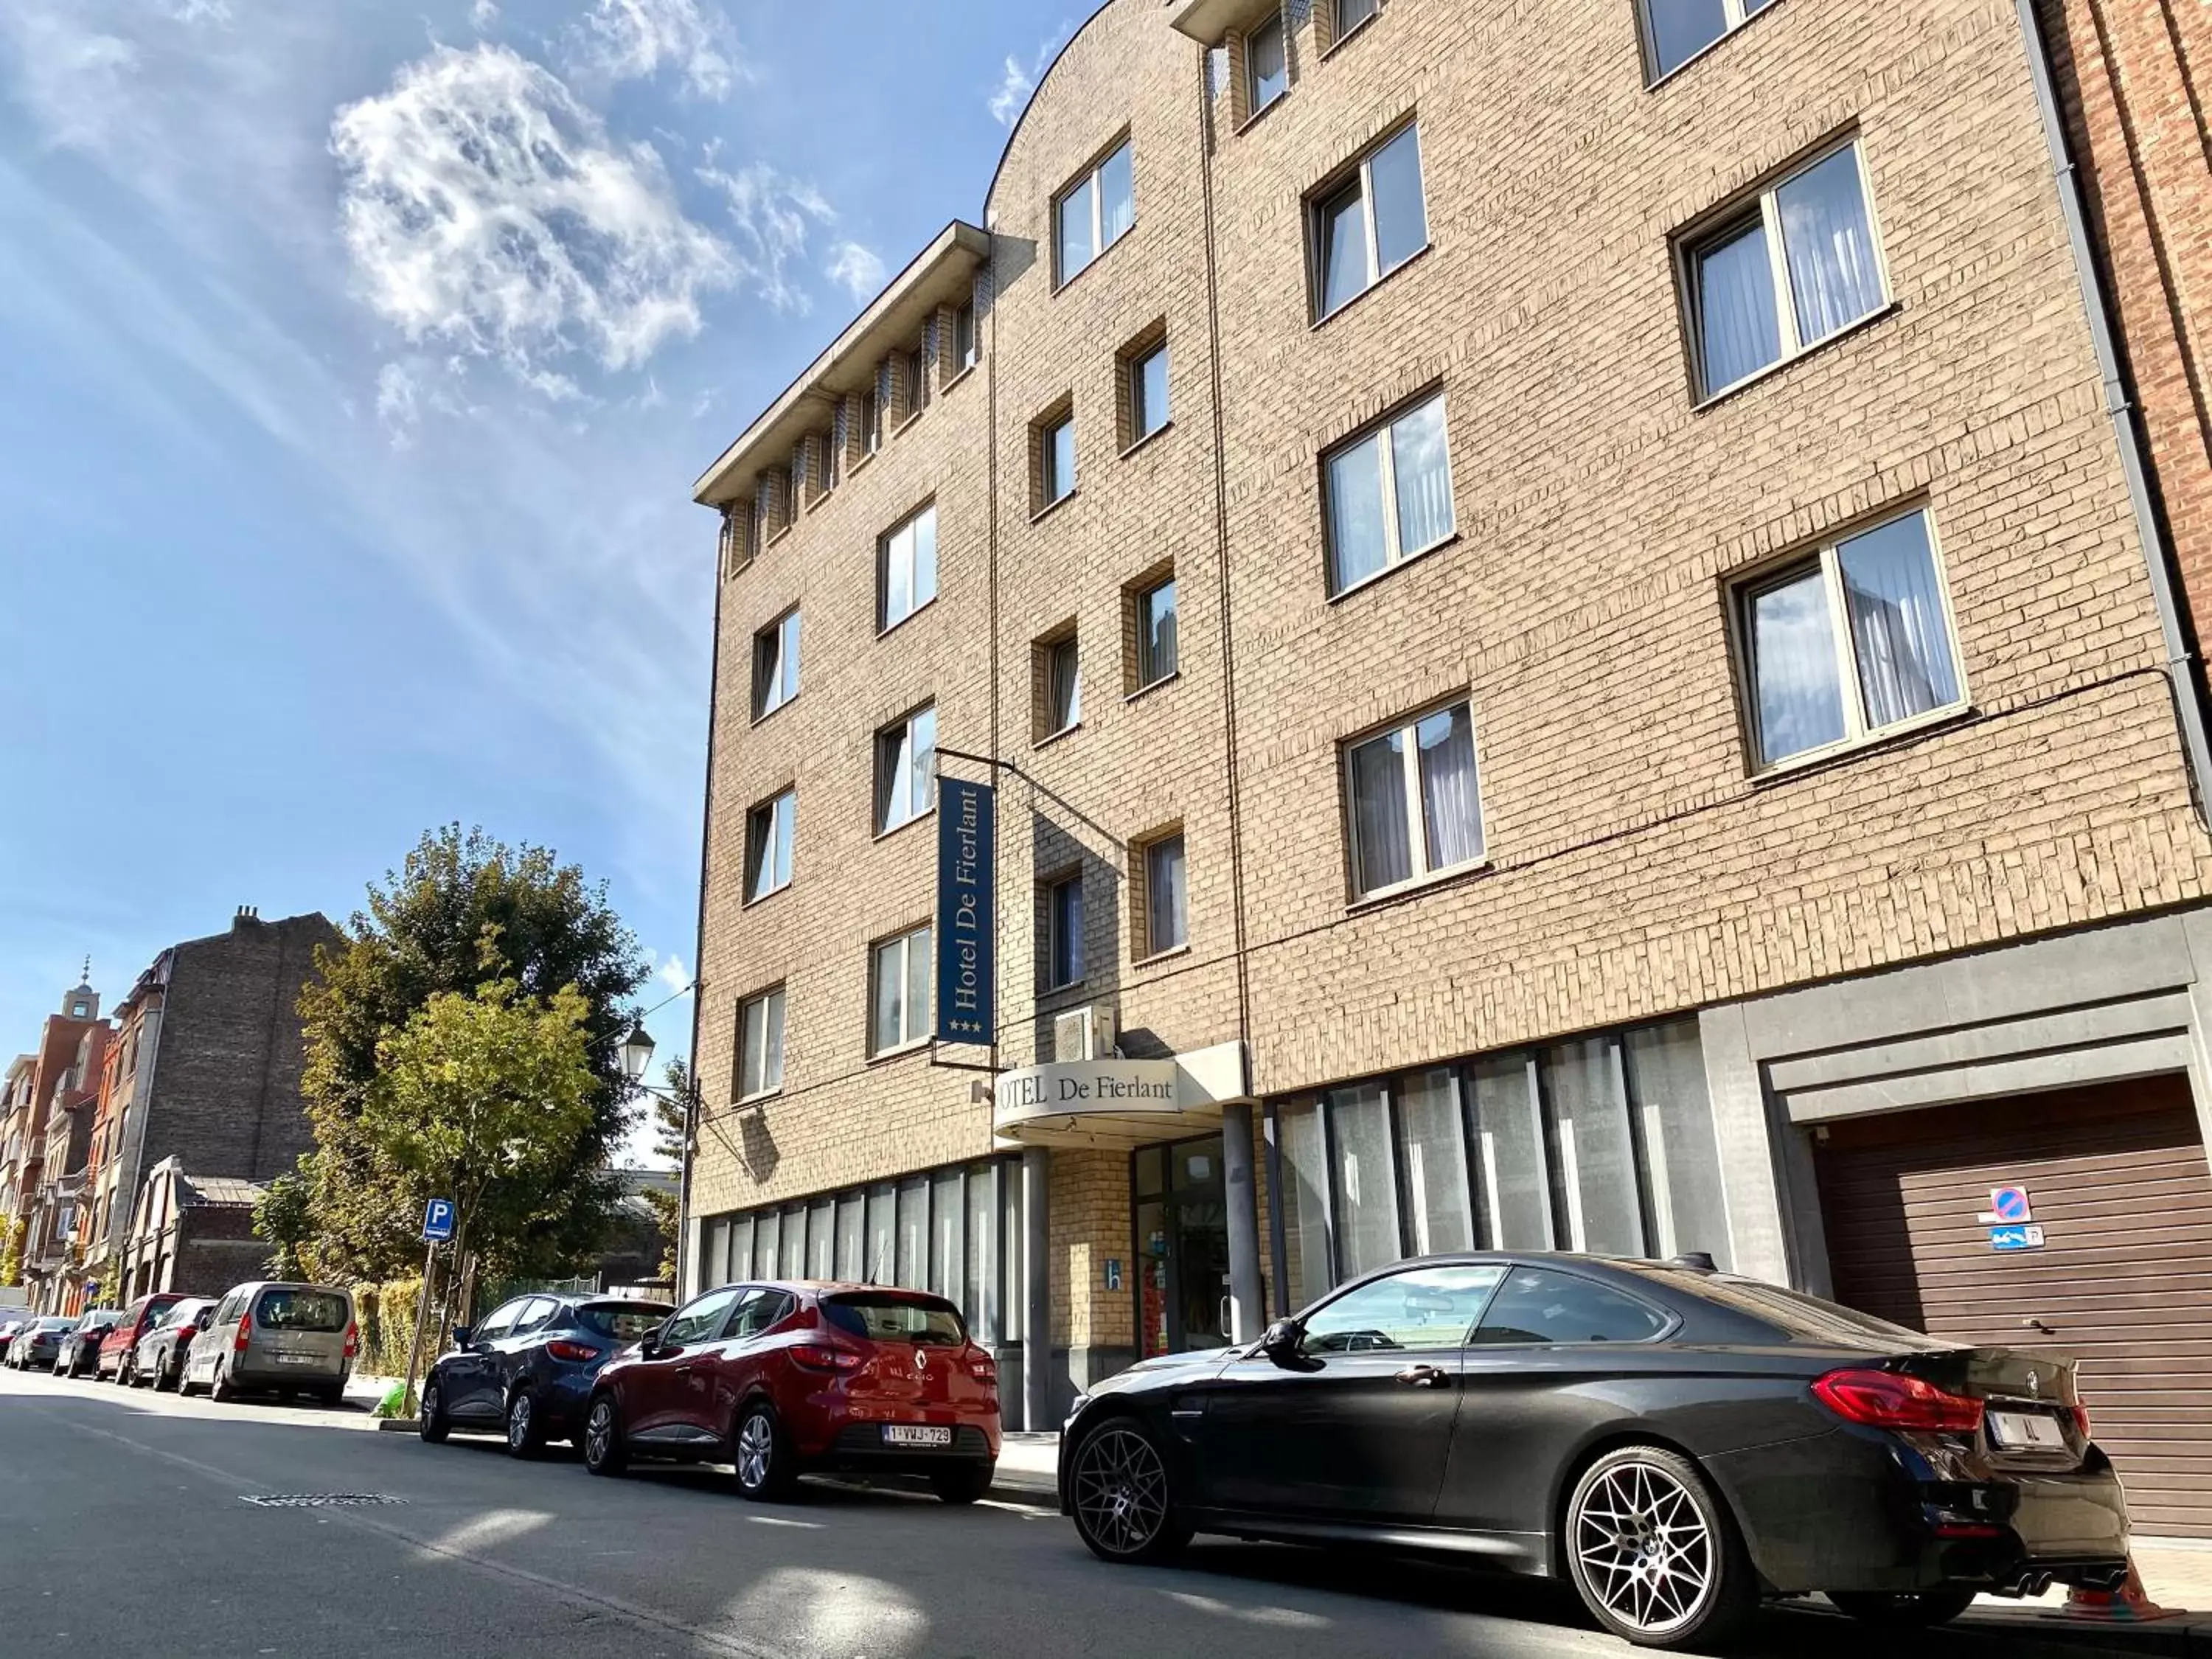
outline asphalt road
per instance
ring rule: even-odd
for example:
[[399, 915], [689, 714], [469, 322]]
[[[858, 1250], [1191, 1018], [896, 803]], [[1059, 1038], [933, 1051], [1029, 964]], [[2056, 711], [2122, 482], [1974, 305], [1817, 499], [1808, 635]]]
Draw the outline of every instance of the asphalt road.
[[[568, 1452], [521, 1464], [494, 1441], [457, 1439], [442, 1448], [371, 1431], [361, 1413], [213, 1402], [0, 1371], [0, 1654], [94, 1653], [105, 1659], [277, 1655], [288, 1659], [554, 1659], [580, 1652], [784, 1659], [907, 1659], [910, 1656], [1166, 1656], [1279, 1659], [1287, 1654], [1542, 1656], [1631, 1652], [1594, 1630], [1556, 1587], [1485, 1577], [1450, 1566], [1339, 1552], [1200, 1541], [1176, 1568], [1117, 1570], [1094, 1561], [1056, 1513], [997, 1501], [956, 1510], [923, 1495], [809, 1480], [789, 1504], [757, 1507], [735, 1498], [722, 1470], [650, 1471], [619, 1481], [592, 1479]], [[1767, 1613], [1737, 1650], [1807, 1659], [1865, 1659], [1869, 1635], [1820, 1610]], [[368, 1492], [402, 1501], [362, 1507], [261, 1507], [249, 1498]], [[1917, 1650], [1953, 1655], [2020, 1653], [2018, 1644], [1950, 1633]], [[1893, 1638], [1877, 1638], [1886, 1659], [1917, 1650]]]

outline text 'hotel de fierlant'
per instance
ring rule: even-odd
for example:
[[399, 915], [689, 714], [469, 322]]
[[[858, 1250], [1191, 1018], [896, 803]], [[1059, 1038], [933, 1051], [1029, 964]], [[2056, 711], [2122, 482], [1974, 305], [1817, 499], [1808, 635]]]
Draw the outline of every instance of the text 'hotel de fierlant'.
[[[2203, 410], [2212, 201], [2190, 61], [2212, 64], [2212, 11], [2045, 0], [1109, 0], [1045, 75], [973, 222], [955, 218], [704, 473], [695, 495], [722, 514], [696, 1054], [702, 1095], [684, 1241], [684, 1291], [781, 1275], [894, 1281], [947, 1294], [1001, 1357], [1010, 1423], [1052, 1427], [1074, 1392], [1146, 1355], [1241, 1340], [1350, 1277], [1413, 1253], [1494, 1246], [1712, 1258], [1948, 1335], [2007, 1341], [2039, 1320], [2069, 1348], [2144, 1530], [2212, 1536], [2212, 1468], [2185, 1454], [2212, 1432], [2212, 1174], [2204, 1152], [2212, 1026], [2212, 763], [2195, 643], [2212, 603], [2212, 434]], [[2026, 1188], [2024, 1226], [1990, 1226], [1992, 1188]]]

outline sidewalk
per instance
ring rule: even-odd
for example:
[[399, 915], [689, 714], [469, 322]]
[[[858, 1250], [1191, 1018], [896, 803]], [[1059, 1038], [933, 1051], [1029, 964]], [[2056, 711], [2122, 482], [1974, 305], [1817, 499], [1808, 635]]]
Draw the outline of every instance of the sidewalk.
[[1055, 1432], [1006, 1432], [1002, 1436], [1001, 1451], [994, 1481], [994, 1495], [1029, 1503], [1043, 1502], [1056, 1507], [1058, 1500], [1057, 1466], [1060, 1436]]

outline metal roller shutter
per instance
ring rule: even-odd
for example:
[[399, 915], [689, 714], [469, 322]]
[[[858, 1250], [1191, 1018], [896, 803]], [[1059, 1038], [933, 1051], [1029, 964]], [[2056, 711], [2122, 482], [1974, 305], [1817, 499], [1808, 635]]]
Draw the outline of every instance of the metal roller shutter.
[[[2212, 1176], [2185, 1079], [2175, 1077], [1909, 1112], [1832, 1124], [1815, 1145], [1822, 1212], [1837, 1299], [1938, 1336], [2028, 1347], [2077, 1357], [2095, 1433], [2126, 1483], [2135, 1528], [2142, 1534], [2212, 1538]], [[1993, 1249], [1984, 1222], [1993, 1187], [2025, 1185], [2045, 1247], [2012, 1253]]]

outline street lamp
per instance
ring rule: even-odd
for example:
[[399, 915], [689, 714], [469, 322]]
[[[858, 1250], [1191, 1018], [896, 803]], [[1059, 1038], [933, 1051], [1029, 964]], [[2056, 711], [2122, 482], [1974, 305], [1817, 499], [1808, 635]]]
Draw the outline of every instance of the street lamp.
[[641, 1085], [655, 1048], [653, 1041], [640, 1021], [623, 1041], [619, 1050], [621, 1064], [626, 1080], [633, 1085]]

